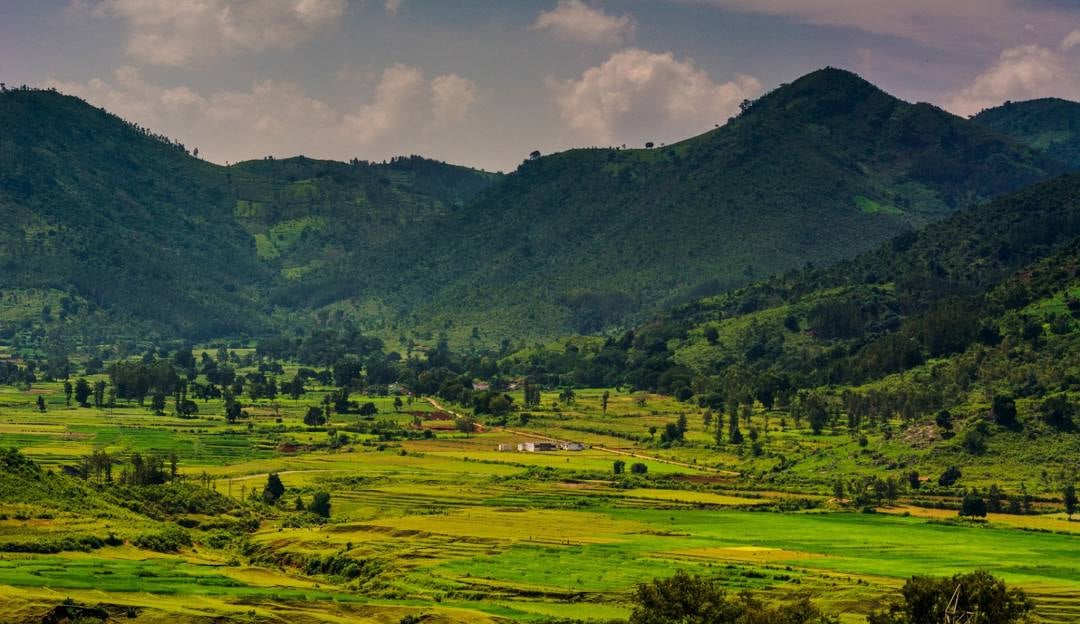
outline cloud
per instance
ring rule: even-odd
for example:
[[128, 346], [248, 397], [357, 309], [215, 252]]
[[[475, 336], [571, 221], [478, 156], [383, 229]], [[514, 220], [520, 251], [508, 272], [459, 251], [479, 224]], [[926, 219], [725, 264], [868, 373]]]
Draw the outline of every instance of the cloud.
[[935, 47], [951, 49], [959, 46], [992, 47], [999, 49], [1003, 43], [1015, 42], [1029, 36], [1031, 32], [1060, 33], [1061, 24], [1080, 18], [1080, 8], [1065, 2], [1023, 2], [1015, 0], [703, 0], [679, 0], [702, 3], [740, 12], [782, 17], [809, 24], [850, 28], [879, 35], [898, 37]]
[[344, 159], [359, 155], [374, 160], [414, 149], [427, 153], [429, 147], [453, 143], [476, 98], [476, 84], [455, 74], [442, 75], [429, 82], [418, 68], [400, 64], [385, 68], [370, 102], [343, 114], [325, 102], [306, 95], [298, 85], [287, 81], [265, 80], [253, 82], [248, 89], [200, 93], [186, 86], [167, 87], [148, 82], [136, 66], [119, 67], [109, 79], [93, 79], [84, 83], [47, 80], [42, 86], [77, 96], [124, 118], [187, 143], [189, 148], [199, 147], [201, 156], [219, 162], [244, 160], [270, 154], [281, 156], [304, 154], [311, 156]]
[[1009, 48], [1003, 51], [995, 63], [976, 77], [971, 83], [948, 98], [943, 106], [954, 113], [965, 116], [974, 114], [986, 108], [997, 106], [1008, 100], [1025, 100], [1044, 97], [1060, 97], [1070, 99], [1080, 99], [1080, 57], [1074, 49], [1080, 42], [1080, 32], [1073, 31], [1054, 49], [1037, 45], [1026, 45]]
[[672, 53], [654, 53], [638, 49], [627, 49], [614, 54], [605, 62], [584, 72], [579, 80], [549, 80], [548, 84], [563, 123], [583, 139], [602, 143], [635, 142], [642, 138], [675, 139], [698, 133], [724, 121], [736, 111], [740, 102], [761, 93], [761, 83], [751, 76], [739, 75], [734, 81], [718, 84], [691, 62], [677, 60]]
[[403, 0], [385, 0], [385, 12], [390, 15], [397, 15], [401, 7]]
[[475, 101], [477, 96], [477, 89], [475, 83], [456, 74], [447, 74], [435, 78], [431, 83], [432, 116], [435, 124], [442, 126], [464, 120]]
[[358, 143], [367, 144], [401, 126], [414, 111], [412, 104], [423, 95], [426, 83], [422, 72], [413, 67], [401, 63], [385, 69], [376, 90], [375, 101], [362, 107], [354, 113], [345, 116], [344, 124]]
[[93, 15], [115, 17], [126, 20], [130, 29], [127, 45], [127, 53], [140, 63], [173, 66], [185, 66], [244, 51], [258, 52], [275, 49], [290, 49], [318, 31], [335, 23], [344, 14], [345, 0], [206, 0], [188, 1], [166, 0], [102, 0], [93, 7]]
[[589, 6], [580, 0], [559, 0], [557, 6], [549, 11], [541, 12], [532, 26], [533, 30], [544, 31], [561, 40], [597, 44], [619, 44], [633, 36], [638, 25], [631, 15], [614, 16]]

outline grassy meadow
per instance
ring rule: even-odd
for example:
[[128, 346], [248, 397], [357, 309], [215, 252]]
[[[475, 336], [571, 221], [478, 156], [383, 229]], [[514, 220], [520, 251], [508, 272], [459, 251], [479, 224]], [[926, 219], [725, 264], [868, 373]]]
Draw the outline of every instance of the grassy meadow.
[[[1021, 481], [1036, 495], [1033, 515], [993, 514], [984, 522], [960, 521], [952, 491], [906, 492], [893, 505], [854, 509], [832, 495], [836, 475], [894, 476], [913, 467], [933, 478], [954, 459], [875, 432], [826, 431], [817, 437], [785, 413], [754, 411], [743, 429], [759, 431], [760, 453], [744, 445], [716, 444], [700, 409], [659, 395], [632, 394], [612, 389], [604, 411], [601, 389], [581, 390], [569, 404], [545, 391], [539, 407], [468, 434], [455, 430], [451, 418], [461, 407], [414, 398], [395, 410], [394, 397], [353, 397], [378, 409], [372, 417], [336, 413], [325, 426], [308, 427], [302, 418], [331, 388], [311, 388], [300, 398], [263, 399], [246, 404], [247, 417], [230, 425], [221, 400], [198, 401], [199, 415], [189, 418], [155, 415], [145, 406], [121, 403], [111, 408], [70, 407], [59, 382], [0, 388], [0, 447], [14, 447], [45, 470], [38, 484], [8, 479], [0, 498], [0, 599], [19, 617], [35, 617], [61, 601], [100, 606], [140, 621], [398, 622], [410, 615], [436, 622], [612, 620], [628, 617], [634, 584], [683, 569], [719, 578], [732, 592], [745, 589], [781, 601], [805, 595], [846, 622], [858, 622], [908, 577], [986, 569], [1033, 595], [1039, 622], [1069, 622], [1080, 618], [1080, 523], [1070, 523], [1054, 505], [1037, 466], [990, 461], [964, 464], [966, 484], [1015, 490]], [[95, 483], [72, 485], [56, 474], [93, 453], [176, 455], [182, 480], [219, 493], [236, 505], [217, 512], [160, 513], [105, 495]], [[587, 444], [587, 450], [528, 453], [495, 450], [530, 439], [574, 440]], [[52, 552], [14, 552], [22, 543], [112, 535], [111, 543], [83, 549], [59, 546]], [[331, 493], [331, 516], [325, 524], [306, 521], [291, 509], [320, 490]], [[169, 553], [142, 546], [144, 536], [170, 531], [180, 524], [193, 540]], [[390, 421], [412, 435], [396, 438], [348, 431], [360, 422]], [[686, 442], [663, 449], [656, 437], [682, 414], [687, 419]], [[278, 473], [286, 489], [277, 508], [258, 502], [270, 472]], [[613, 474], [615, 461], [645, 465], [645, 474]], [[1024, 456], [1019, 445], [1000, 449], [1003, 457]], [[793, 465], [780, 476], [771, 469], [780, 460]], [[234, 526], [254, 517], [258, 521], [239, 532]]]

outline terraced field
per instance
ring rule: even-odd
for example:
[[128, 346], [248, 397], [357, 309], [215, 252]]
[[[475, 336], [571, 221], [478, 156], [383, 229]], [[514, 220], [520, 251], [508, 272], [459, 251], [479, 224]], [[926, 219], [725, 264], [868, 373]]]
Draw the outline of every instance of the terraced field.
[[[1033, 515], [992, 514], [986, 523], [959, 522], [954, 511], [917, 505], [913, 496], [875, 513], [839, 509], [817, 471], [840, 466], [885, 473], [844, 434], [815, 437], [789, 423], [781, 430], [778, 415], [753, 414], [770, 448], [783, 449], [809, 465], [797, 480], [770, 483], [765, 461], [737, 449], [706, 449], [699, 413], [691, 413], [687, 444], [664, 449], [649, 442], [649, 427], [673, 422], [687, 407], [666, 398], [615, 394], [605, 415], [599, 405], [599, 390], [579, 392], [575, 404], [535, 410], [528, 422], [488, 426], [471, 436], [447, 430], [431, 405], [418, 401], [395, 412], [392, 398], [372, 397], [378, 416], [422, 436], [391, 440], [353, 432], [345, 444], [329, 444], [362, 418], [338, 414], [327, 427], [304, 427], [301, 415], [326, 392], [318, 389], [297, 400], [260, 401], [248, 406], [251, 418], [233, 426], [224, 421], [220, 401], [202, 403], [196, 419], [156, 416], [137, 404], [107, 409], [68, 407], [60, 385], [45, 384], [29, 389], [0, 390], [0, 447], [12, 446], [53, 471], [93, 452], [178, 454], [181, 473], [258, 513], [258, 526], [242, 537], [223, 539], [213, 516], [187, 514], [195, 545], [166, 554], [134, 546], [137, 536], [171, 524], [115, 506], [86, 510], [52, 501], [37, 504], [0, 497], [0, 543], [120, 531], [120, 543], [77, 552], [0, 553], [0, 598], [29, 618], [68, 597], [80, 604], [107, 604], [142, 621], [207, 621], [213, 618], [300, 622], [397, 621], [408, 615], [425, 615], [432, 621], [542, 621], [561, 618], [599, 620], [626, 618], [633, 585], [683, 569], [717, 577], [732, 591], [746, 589], [780, 601], [805, 595], [846, 622], [857, 622], [909, 576], [985, 569], [1033, 594], [1040, 622], [1080, 621], [1080, 527], [1052, 509]], [[528, 453], [497, 451], [495, 447], [532, 438], [574, 439], [593, 446], [589, 450]], [[301, 523], [291, 511], [294, 497], [307, 501], [319, 490], [331, 493], [331, 516], [326, 524]], [[254, 501], [272, 471], [280, 476], [286, 491], [276, 511]], [[646, 473], [629, 478], [612, 474], [615, 460], [644, 464]], [[333, 561], [351, 562], [356, 573], [335, 574], [319, 571]], [[874, 440], [875, 452], [889, 454], [891, 442]], [[42, 392], [48, 409], [41, 414], [33, 404]]]

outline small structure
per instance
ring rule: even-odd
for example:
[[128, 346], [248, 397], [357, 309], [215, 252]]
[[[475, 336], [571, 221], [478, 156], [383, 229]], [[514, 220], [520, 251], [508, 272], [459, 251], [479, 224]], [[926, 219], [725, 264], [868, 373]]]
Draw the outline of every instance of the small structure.
[[526, 442], [518, 444], [517, 449], [522, 452], [534, 452], [553, 451], [557, 450], [556, 444], [552, 442]]
[[558, 444], [558, 448], [561, 450], [572, 451], [583, 451], [585, 448], [584, 444], [578, 442], [568, 441], [563, 441]]
[[516, 445], [509, 443], [500, 443], [497, 447], [497, 451], [504, 452], [511, 452], [516, 449]]

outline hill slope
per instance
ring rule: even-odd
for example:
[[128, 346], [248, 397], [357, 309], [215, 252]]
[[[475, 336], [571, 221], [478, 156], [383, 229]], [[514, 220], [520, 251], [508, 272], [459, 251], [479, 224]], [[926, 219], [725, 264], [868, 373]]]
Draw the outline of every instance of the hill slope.
[[805, 263], [824, 264], [860, 253], [902, 231], [940, 219], [956, 209], [1031, 183], [1066, 168], [995, 132], [925, 104], [913, 105], [897, 100], [850, 73], [828, 69], [813, 73], [760, 99], [737, 119], [705, 135], [656, 150], [577, 149], [528, 162], [436, 227], [466, 237], [415, 239], [424, 256], [400, 254], [402, 280], [387, 285], [408, 301], [425, 301], [406, 324], [424, 324], [463, 338], [473, 325], [500, 335], [552, 336], [569, 332], [590, 332], [705, 294], [723, 291]]
[[273, 331], [269, 294], [273, 288], [333, 261], [345, 248], [364, 242], [392, 240], [424, 219], [462, 204], [495, 178], [489, 174], [414, 157], [383, 164], [326, 162], [303, 158], [249, 162], [225, 168], [191, 157], [181, 145], [149, 133], [78, 99], [48, 91], [17, 90], [0, 93], [0, 268], [0, 332], [9, 337], [43, 323], [57, 336], [83, 335], [98, 343], [119, 336], [211, 337]]
[[1021, 102], [1009, 102], [1001, 106], [985, 110], [976, 115], [972, 120], [1007, 135], [1043, 152], [1048, 156], [1066, 163], [1073, 168], [1080, 168], [1080, 103], [1054, 98], [1046, 98]]
[[491, 344], [505, 337], [545, 337], [617, 327], [693, 298], [734, 288], [779, 271], [851, 257], [907, 229], [943, 218], [954, 210], [1061, 172], [1067, 166], [980, 125], [928, 106], [903, 103], [849, 72], [826, 68], [777, 89], [721, 128], [675, 145], [649, 150], [583, 149], [527, 161], [511, 176], [498, 176], [414, 157], [383, 163], [337, 163], [303, 158], [251, 161], [224, 168], [190, 157], [183, 148], [77, 100], [48, 91], [12, 90], [0, 95], [0, 204], [2, 222], [0, 332], [31, 341], [43, 319], [54, 336], [92, 336], [98, 343], [122, 335], [211, 336], [278, 333], [317, 317], [321, 322], [348, 321], [382, 336], [433, 338], [437, 332], [463, 343], [474, 335]]
[[[577, 367], [593, 378], [581, 382], [591, 384], [620, 382], [719, 403], [782, 393], [793, 395], [796, 389], [897, 390], [920, 396], [919, 410], [964, 406], [1000, 393], [1033, 398], [1080, 389], [1080, 175], [1067, 175], [958, 213], [945, 221], [898, 237], [869, 253], [825, 269], [793, 271], [743, 289], [683, 306], [605, 345], [592, 356], [594, 366]], [[908, 385], [910, 374], [923, 379], [917, 388]]]

